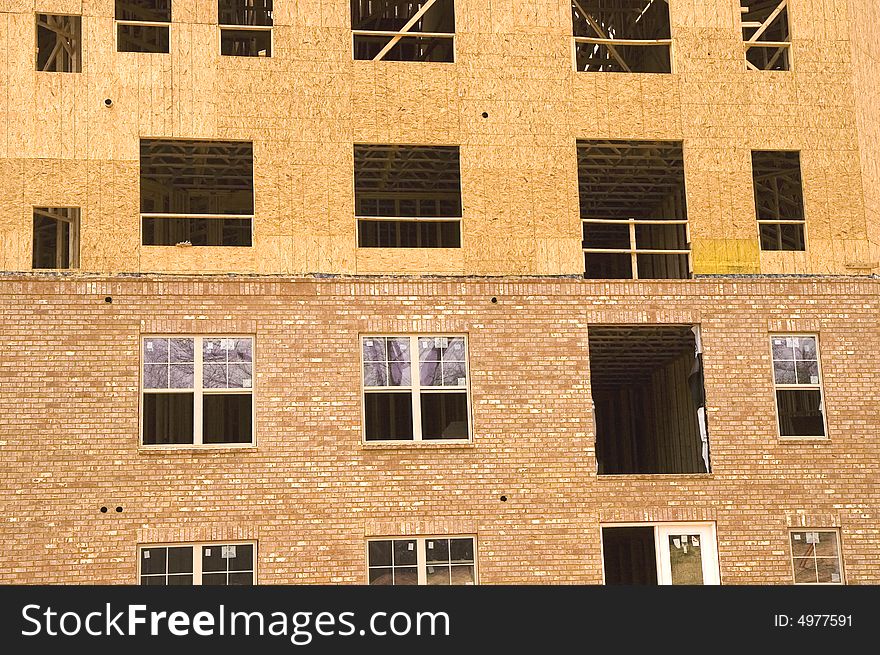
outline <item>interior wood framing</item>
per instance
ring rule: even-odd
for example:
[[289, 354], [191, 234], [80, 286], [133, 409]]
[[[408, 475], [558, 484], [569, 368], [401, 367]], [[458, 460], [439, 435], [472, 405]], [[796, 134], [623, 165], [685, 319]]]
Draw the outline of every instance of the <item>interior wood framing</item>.
[[[82, 68], [81, 16], [65, 15], [36, 14], [37, 36], [37, 70], [57, 72], [81, 72]], [[51, 48], [48, 55], [43, 56], [43, 48]]]
[[751, 70], [788, 70], [791, 35], [787, 12], [788, 8], [788, 0], [741, 0], [742, 27], [747, 68]]
[[394, 47], [404, 38], [416, 38], [426, 40], [426, 53], [434, 49], [437, 44], [431, 42], [436, 39], [449, 40], [454, 39], [454, 0], [352, 0], [351, 5], [352, 31], [356, 41], [358, 37], [387, 37], [387, 41], [373, 57], [374, 61], [383, 60]]

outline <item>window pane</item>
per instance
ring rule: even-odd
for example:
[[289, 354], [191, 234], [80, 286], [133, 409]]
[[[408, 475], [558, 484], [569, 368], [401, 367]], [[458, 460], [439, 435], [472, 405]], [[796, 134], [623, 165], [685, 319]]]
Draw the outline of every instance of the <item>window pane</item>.
[[228, 358], [230, 362], [253, 362], [253, 340], [249, 338], [244, 338], [242, 339], [235, 339], [231, 349], [228, 350]]
[[221, 29], [221, 55], [232, 56], [270, 57], [272, 53], [272, 34], [270, 30], [243, 30]]
[[190, 363], [194, 362], [194, 340], [190, 338], [175, 338], [169, 340], [170, 360], [173, 363]]
[[222, 557], [223, 546], [217, 544], [213, 544], [209, 546], [202, 546], [202, 567], [204, 572], [223, 572], [227, 571], [227, 559]]
[[366, 362], [364, 365], [364, 387], [374, 387], [387, 386], [387, 363], [383, 362]]
[[246, 586], [253, 585], [253, 579], [254, 575], [253, 572], [238, 572], [228, 574], [228, 584], [236, 586]]
[[455, 539], [450, 540], [450, 551], [451, 561], [454, 563], [474, 562], [474, 540], [471, 538]]
[[226, 364], [206, 364], [203, 365], [203, 380], [202, 384], [204, 389], [219, 388], [227, 388], [228, 384], [227, 379], [227, 368]]
[[144, 340], [144, 363], [167, 363], [169, 360], [169, 340], [161, 338], [150, 338]]
[[206, 394], [203, 398], [203, 443], [252, 443], [253, 433], [252, 396], [247, 392], [237, 394]]
[[837, 557], [830, 558], [826, 557], [819, 557], [816, 561], [818, 582], [823, 583], [840, 583], [841, 579], [839, 561]]
[[172, 364], [170, 367], [170, 377], [169, 384], [170, 388], [183, 389], [194, 389], [194, 364]]
[[838, 557], [837, 532], [814, 532], [814, 538], [817, 542], [815, 545], [816, 556], [825, 556]]
[[776, 384], [796, 384], [795, 362], [791, 361], [778, 361], [774, 363], [774, 375]]
[[814, 361], [798, 361], [796, 364], [797, 380], [797, 384], [819, 384], [819, 375], [818, 362]]
[[192, 586], [194, 582], [192, 574], [186, 575], [169, 575], [167, 584], [173, 586]]
[[817, 360], [817, 354], [816, 341], [815, 337], [796, 337], [794, 340], [794, 351], [796, 359], [801, 360]]
[[372, 337], [362, 339], [363, 362], [383, 362], [387, 360], [386, 351], [386, 340], [382, 337]]
[[813, 556], [815, 552], [815, 545], [807, 540], [805, 532], [793, 532], [791, 535], [791, 539], [792, 557], [800, 557]]
[[163, 444], [193, 444], [193, 409], [194, 397], [192, 393], [144, 393], [143, 398], [143, 442], [148, 445]]
[[253, 545], [240, 545], [234, 545], [235, 551], [234, 555], [229, 560], [229, 571], [252, 571], [254, 567], [253, 558]]
[[153, 26], [117, 24], [117, 48], [119, 52], [170, 53], [170, 47], [169, 27], [163, 26]]
[[162, 576], [142, 576], [140, 580], [140, 585], [151, 586], [166, 586], [166, 578], [163, 574]]
[[167, 389], [169, 385], [169, 366], [166, 364], [144, 364], [144, 380], [143, 384], [145, 389]]
[[772, 340], [772, 351], [774, 361], [785, 360], [794, 361], [794, 346], [795, 342], [793, 338], [779, 337], [774, 337]]
[[394, 540], [393, 543], [394, 566], [416, 565], [417, 559], [416, 540]]
[[378, 566], [392, 566], [392, 541], [385, 540], [383, 541], [375, 540], [368, 543], [368, 552], [369, 566], [373, 567]]
[[446, 362], [444, 361], [442, 365], [442, 382], [443, 386], [466, 386], [467, 382], [466, 370], [466, 366], [464, 362]]
[[431, 563], [435, 562], [440, 563], [448, 563], [449, 559], [449, 539], [428, 539], [425, 544], [426, 548], [426, 562]]
[[450, 567], [446, 566], [428, 565], [426, 568], [426, 583], [429, 585], [450, 585]]
[[780, 389], [776, 391], [780, 436], [825, 436], [823, 417], [821, 409], [821, 393], [819, 389], [802, 390]]
[[471, 585], [475, 584], [475, 571], [474, 566], [464, 566], [451, 566], [451, 585]]
[[376, 440], [411, 440], [413, 436], [412, 397], [410, 393], [389, 393], [385, 392], [375, 393], [371, 392], [365, 394], [365, 433], [367, 441]]
[[467, 393], [421, 393], [422, 439], [465, 439], [469, 437], [467, 410]]
[[393, 585], [418, 585], [417, 567], [407, 567], [405, 568], [397, 568], [393, 569], [394, 580]]
[[811, 558], [795, 558], [793, 561], [795, 579], [795, 583], [802, 584], [817, 583], [817, 575], [815, 559]]
[[225, 341], [228, 346], [226, 339], [212, 338], [210, 339], [203, 339], [202, 349], [203, 351], [203, 362], [219, 363], [223, 363], [227, 362], [227, 348], [223, 347]]
[[229, 388], [237, 388], [248, 389], [252, 388], [253, 380], [252, 363], [232, 363], [228, 365], [228, 384]]
[[223, 586], [227, 585], [227, 573], [207, 573], [202, 575], [202, 584], [206, 586]]
[[669, 535], [670, 563], [673, 585], [703, 585], [702, 562], [702, 556], [699, 535]]
[[167, 549], [162, 547], [156, 547], [152, 548], [144, 548], [141, 552], [141, 573], [145, 575], [150, 574], [163, 574], [167, 572], [166, 564], [167, 562]]

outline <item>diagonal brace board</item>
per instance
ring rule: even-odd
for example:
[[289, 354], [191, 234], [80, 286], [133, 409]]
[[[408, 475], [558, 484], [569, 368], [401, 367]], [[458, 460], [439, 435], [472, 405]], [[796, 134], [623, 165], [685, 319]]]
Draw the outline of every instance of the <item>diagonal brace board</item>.
[[434, 4], [437, 0], [428, 0], [410, 20], [404, 25], [399, 34], [392, 38], [380, 51], [373, 59], [375, 62], [381, 60], [400, 40], [415, 24]]

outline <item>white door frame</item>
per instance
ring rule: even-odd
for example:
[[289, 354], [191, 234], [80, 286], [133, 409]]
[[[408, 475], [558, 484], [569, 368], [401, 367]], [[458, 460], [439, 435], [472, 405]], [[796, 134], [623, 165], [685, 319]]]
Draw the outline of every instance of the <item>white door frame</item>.
[[681, 535], [698, 536], [701, 553], [702, 572], [704, 585], [720, 585], [715, 527], [714, 523], [661, 523], [655, 525], [655, 548], [658, 560], [657, 565], [658, 585], [673, 585], [671, 567], [670, 538]]

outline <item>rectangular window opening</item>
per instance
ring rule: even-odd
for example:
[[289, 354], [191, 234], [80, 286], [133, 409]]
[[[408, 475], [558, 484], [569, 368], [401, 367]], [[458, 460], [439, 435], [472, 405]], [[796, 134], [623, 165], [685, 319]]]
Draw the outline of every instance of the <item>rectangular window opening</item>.
[[774, 382], [780, 437], [826, 437], [824, 402], [821, 380], [821, 370], [818, 349], [818, 337], [814, 335], [798, 335], [785, 334], [771, 336]]
[[596, 456], [599, 475], [638, 474], [697, 474], [710, 472], [702, 361], [699, 345], [698, 328], [690, 326], [642, 326], [619, 325], [615, 326], [589, 326], [588, 331], [590, 366], [590, 379], [596, 426]]
[[794, 580], [794, 584], [844, 584], [839, 532], [835, 530], [829, 530], [814, 530], [794, 531], [790, 532], [790, 541]]
[[788, 0], [741, 0], [742, 33], [744, 42], [746, 65], [749, 70], [764, 70], [787, 71], [791, 69], [790, 55], [791, 39], [788, 15]]
[[142, 443], [147, 446], [188, 445], [250, 445], [254, 444], [253, 369], [253, 337], [173, 337], [157, 336], [143, 338], [142, 359]]
[[139, 551], [139, 576], [141, 585], [156, 586], [181, 585], [254, 585], [255, 581], [256, 543], [222, 543], [178, 544], [158, 546], [140, 546]]
[[273, 0], [218, 0], [218, 6], [221, 46], [221, 56], [272, 57]]
[[358, 225], [358, 246], [374, 248], [461, 248], [461, 221], [462, 213], [459, 150], [457, 146], [356, 145], [354, 149], [355, 208]]
[[473, 585], [477, 583], [476, 559], [476, 541], [474, 537], [413, 537], [369, 540], [367, 544], [368, 579], [369, 585]]
[[658, 73], [671, 73], [671, 31], [668, 4], [666, 0], [571, 0], [576, 70], [591, 72]]
[[361, 338], [364, 394], [364, 438], [366, 442], [385, 441], [459, 440], [464, 441], [470, 439], [470, 400], [469, 396], [466, 339], [459, 336], [366, 336]]
[[585, 277], [589, 279], [685, 279], [691, 277], [690, 251], [682, 144], [678, 142], [652, 141], [635, 141], [579, 140], [577, 144], [580, 211], [582, 222]]
[[80, 208], [37, 207], [33, 208], [33, 229], [32, 268], [37, 269], [74, 269], [79, 267], [80, 218]]
[[143, 245], [216, 246], [251, 247], [254, 206], [253, 163], [253, 145], [249, 142], [142, 139], [140, 153], [140, 193]]
[[115, 14], [117, 30], [117, 50], [121, 52], [170, 53], [171, 0], [115, 0]]
[[651, 524], [602, 527], [603, 566], [606, 585], [712, 585], [720, 583], [714, 525], [695, 522], [695, 524]]
[[752, 166], [754, 193], [760, 240], [761, 251], [802, 251], [806, 250], [805, 239], [805, 214], [800, 159], [800, 154], [796, 151], [752, 151]]
[[82, 72], [82, 16], [43, 14], [36, 14], [36, 37], [37, 41], [36, 70], [46, 72], [57, 72], [78, 73]]
[[351, 21], [354, 45], [354, 59], [359, 60], [454, 62], [454, 37], [455, 29], [454, 0], [351, 0]]

